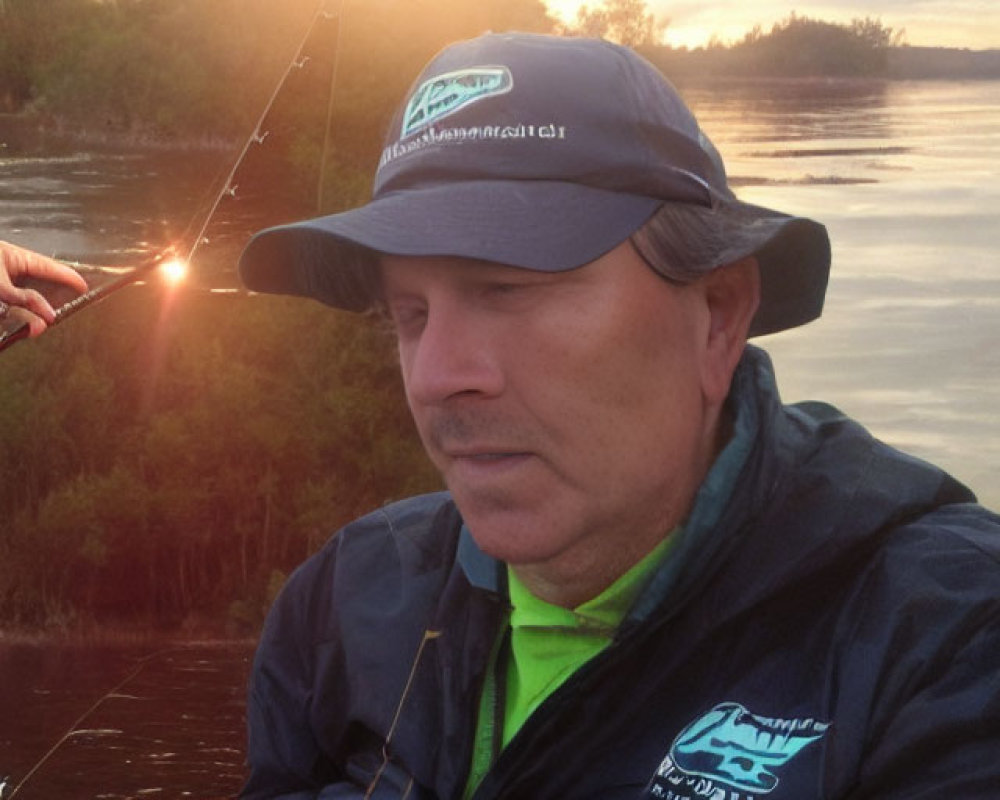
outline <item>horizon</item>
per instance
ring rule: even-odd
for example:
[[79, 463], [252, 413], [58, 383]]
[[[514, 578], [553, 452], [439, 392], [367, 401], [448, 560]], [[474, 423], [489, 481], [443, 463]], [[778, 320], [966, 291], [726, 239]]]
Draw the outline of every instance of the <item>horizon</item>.
[[[807, 0], [795, 3], [766, 0], [750, 5], [734, 0], [716, 0], [710, 3], [666, 0], [646, 0], [646, 7], [660, 19], [668, 19], [662, 42], [666, 45], [694, 49], [705, 46], [715, 40], [727, 45], [738, 42], [758, 25], [764, 33], [793, 13], [799, 16], [837, 24], [849, 24], [853, 19], [873, 18], [895, 31], [903, 31], [902, 44], [917, 47], [937, 47], [979, 50], [1000, 49], [1000, 4], [981, 0], [929, 0], [916, 4], [908, 0]], [[600, 7], [600, 0], [542, 0], [551, 13], [567, 22], [573, 22], [579, 6]]]

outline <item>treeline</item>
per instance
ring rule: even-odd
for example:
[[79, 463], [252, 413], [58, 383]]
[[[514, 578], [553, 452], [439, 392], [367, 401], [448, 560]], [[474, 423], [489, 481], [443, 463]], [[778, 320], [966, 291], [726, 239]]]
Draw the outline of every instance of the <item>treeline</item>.
[[18, 345], [0, 356], [0, 627], [69, 624], [93, 620], [178, 625], [187, 620], [224, 620], [253, 629], [281, 579], [344, 522], [391, 499], [439, 486], [418, 444], [402, 398], [390, 335], [378, 321], [340, 314], [314, 302], [271, 297], [226, 297], [139, 287], [123, 291], [36, 341]]
[[938, 79], [961, 80], [1000, 79], [1000, 49], [975, 51], [966, 49], [919, 47], [895, 47], [889, 53], [888, 76], [892, 79]]
[[[299, 173], [316, 170], [322, 150], [326, 155], [327, 173], [340, 175], [338, 183], [365, 192], [389, 113], [421, 65], [448, 42], [490, 30], [552, 31], [554, 24], [541, 0], [420, 0], [366, 0], [362, 3], [343, 0], [226, 0], [4, 0], [0, 5], [0, 109], [30, 113], [45, 128], [117, 146], [154, 143], [181, 146], [240, 141], [250, 133], [307, 33], [300, 70], [292, 69], [269, 120], [270, 134], [279, 141], [284, 160]], [[351, 201], [343, 188], [331, 195], [332, 207]]]
[[[757, 27], [736, 43], [715, 42], [695, 50], [669, 48], [656, 43], [668, 21], [655, 19], [643, 0], [607, 0], [586, 6], [571, 24], [557, 24], [540, 0], [420, 0], [366, 0], [363, 4], [344, 0], [112, 0], [4, 0], [0, 5], [0, 111], [28, 110], [69, 125], [113, 134], [181, 139], [244, 135], [318, 9], [323, 12], [324, 39], [313, 57], [337, 59], [337, 84], [333, 111], [341, 144], [381, 133], [377, 126], [425, 58], [449, 41], [488, 30], [522, 30], [600, 35], [641, 48], [670, 72], [778, 76], [886, 76], [888, 52], [900, 46], [904, 34], [868, 17], [843, 26], [793, 14], [766, 32]], [[327, 116], [323, 97], [297, 106], [300, 117]]]
[[735, 43], [727, 45], [715, 40], [706, 47], [690, 51], [653, 46], [646, 49], [647, 54], [664, 72], [677, 76], [729, 76], [783, 78], [825, 77], [850, 78], [882, 78], [888, 75], [889, 53], [902, 43], [904, 34], [872, 18], [856, 19], [848, 24], [835, 24], [798, 15], [794, 12], [766, 33], [758, 25]]

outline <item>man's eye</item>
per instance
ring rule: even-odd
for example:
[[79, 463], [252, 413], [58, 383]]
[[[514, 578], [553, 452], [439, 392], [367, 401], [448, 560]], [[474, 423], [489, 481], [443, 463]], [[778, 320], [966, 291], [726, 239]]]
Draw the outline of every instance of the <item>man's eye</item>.
[[399, 335], [417, 333], [423, 326], [426, 319], [426, 308], [417, 304], [398, 304], [390, 307], [389, 311], [391, 320]]
[[520, 294], [526, 292], [530, 285], [528, 284], [516, 282], [498, 282], [489, 285], [486, 290], [486, 294], [491, 297], [502, 298]]

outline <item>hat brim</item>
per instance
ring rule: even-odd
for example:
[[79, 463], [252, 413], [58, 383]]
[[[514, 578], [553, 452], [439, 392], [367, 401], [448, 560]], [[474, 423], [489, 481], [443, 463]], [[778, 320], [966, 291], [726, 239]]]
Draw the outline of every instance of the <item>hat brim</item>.
[[808, 218], [787, 216], [758, 206], [743, 204], [741, 215], [757, 215], [760, 232], [760, 245], [747, 254], [756, 257], [760, 271], [760, 303], [747, 334], [751, 337], [765, 335], [800, 326], [817, 319], [822, 313], [831, 265], [831, 248], [826, 226]]
[[[670, 277], [681, 277], [682, 282], [752, 256], [757, 260], [760, 276], [760, 301], [748, 333], [751, 338], [806, 324], [821, 315], [832, 259], [827, 229], [815, 220], [792, 216], [764, 207], [729, 198], [708, 209], [672, 202], [664, 203], [653, 223], [632, 241], [652, 268]], [[650, 249], [650, 239], [661, 242]]]
[[[354, 312], [372, 308], [378, 297], [378, 260], [380, 253], [407, 256], [456, 256], [546, 272], [566, 271], [590, 263], [622, 243], [663, 205], [664, 199], [560, 182], [496, 180], [429, 185], [386, 194], [361, 207], [345, 212], [266, 229], [253, 236], [240, 258], [239, 270], [246, 287], [254, 291], [312, 297], [329, 305]], [[829, 272], [830, 246], [825, 227], [815, 221], [728, 199], [715, 210], [720, 222], [739, 230], [738, 243], [715, 263], [704, 265], [706, 271], [751, 255], [756, 256], [761, 272], [761, 302], [748, 333], [755, 337], [808, 323], [821, 314]]]
[[557, 181], [470, 181], [414, 188], [380, 197], [366, 205], [350, 211], [263, 230], [252, 238], [240, 258], [239, 271], [244, 284], [251, 290], [313, 297], [333, 306], [350, 310], [363, 310], [371, 306], [378, 255], [425, 256], [453, 256], [488, 261], [539, 271], [555, 272], [573, 269], [595, 260], [621, 243], [663, 204], [659, 199]]

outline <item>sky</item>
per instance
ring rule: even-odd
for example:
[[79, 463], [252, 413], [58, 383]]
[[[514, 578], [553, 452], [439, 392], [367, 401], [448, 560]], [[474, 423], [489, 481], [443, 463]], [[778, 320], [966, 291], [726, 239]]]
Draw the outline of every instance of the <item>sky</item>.
[[[689, 0], [646, 0], [647, 7], [659, 17], [669, 19], [664, 40], [667, 45], [694, 47], [705, 45], [714, 34], [725, 44], [739, 40], [757, 24], [766, 34], [773, 24], [787, 18], [792, 11], [799, 15], [828, 22], [847, 23], [856, 18], [873, 17], [894, 30], [904, 30], [904, 43], [915, 46], [937, 46], [979, 49], [1000, 48], [1000, 0], [808, 0], [797, 2], [780, 2], [776, 0], [707, 0], [700, 2]], [[577, 0], [545, 0], [550, 10], [569, 20], [573, 19], [581, 2]], [[600, 0], [590, 0], [591, 7], [600, 6]]]

